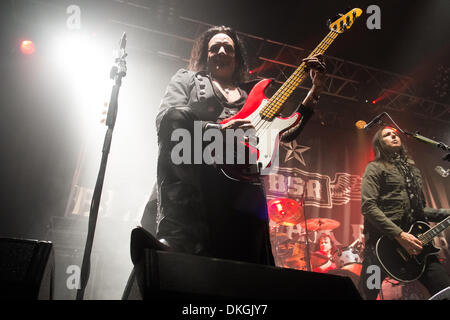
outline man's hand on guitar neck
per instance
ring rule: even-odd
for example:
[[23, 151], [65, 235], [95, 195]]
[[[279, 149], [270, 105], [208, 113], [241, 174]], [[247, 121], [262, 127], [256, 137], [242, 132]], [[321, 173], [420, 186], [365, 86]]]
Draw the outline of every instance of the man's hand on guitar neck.
[[311, 78], [313, 84], [307, 95], [303, 101], [302, 104], [306, 106], [313, 105], [317, 103], [324, 86], [324, 82], [326, 73], [326, 65], [323, 58], [323, 55], [319, 54], [301, 60], [306, 63], [306, 65], [309, 70], [309, 74]]
[[411, 255], [419, 255], [422, 250], [423, 249], [421, 241], [418, 239], [413, 235], [405, 232], [402, 232], [397, 236], [395, 238], [402, 247]]

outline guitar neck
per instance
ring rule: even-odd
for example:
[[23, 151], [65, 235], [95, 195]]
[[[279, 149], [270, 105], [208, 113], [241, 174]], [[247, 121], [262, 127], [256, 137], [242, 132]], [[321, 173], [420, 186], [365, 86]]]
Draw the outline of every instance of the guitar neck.
[[[301, 64], [271, 98], [265, 107], [261, 112], [261, 116], [271, 119], [273, 119], [280, 110], [288, 98], [293, 92], [306, 78], [308, 74], [306, 70], [306, 65], [303, 61]], [[338, 32], [332, 30], [328, 34], [321, 42], [311, 53], [308, 57], [313, 56], [317, 54], [323, 54], [338, 36], [339, 34]]]
[[445, 219], [423, 234], [419, 237], [423, 244], [426, 244], [432, 241], [434, 237], [435, 237], [443, 231], [448, 227], [450, 226], [450, 216]]

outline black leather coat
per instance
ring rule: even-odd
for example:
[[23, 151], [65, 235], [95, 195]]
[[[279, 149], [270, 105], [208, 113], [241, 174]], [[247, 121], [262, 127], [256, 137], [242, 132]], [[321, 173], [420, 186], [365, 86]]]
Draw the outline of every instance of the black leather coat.
[[[177, 251], [226, 259], [274, 265], [270, 242], [266, 198], [262, 181], [250, 183], [230, 180], [213, 166], [202, 164], [174, 164], [171, 157], [173, 148], [180, 141], [170, 141], [174, 129], [184, 129], [193, 134], [198, 128], [202, 133], [208, 123], [217, 123], [239, 111], [243, 107], [250, 86], [241, 86], [241, 99], [232, 104], [228, 103], [221, 93], [215, 90], [209, 77], [204, 72], [194, 72], [182, 69], [172, 77], [161, 103], [156, 122], [158, 137], [159, 151], [157, 169], [157, 194], [158, 206], [156, 235], [159, 240]], [[303, 112], [310, 118], [312, 111], [303, 107]], [[193, 122], [201, 120], [201, 126], [194, 129]], [[297, 135], [306, 121], [292, 134]]]

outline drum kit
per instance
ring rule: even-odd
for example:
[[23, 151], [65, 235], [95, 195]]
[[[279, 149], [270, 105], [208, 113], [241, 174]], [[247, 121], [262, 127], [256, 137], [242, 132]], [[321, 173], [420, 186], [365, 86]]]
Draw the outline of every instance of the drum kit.
[[[315, 218], [305, 219], [303, 207], [297, 201], [287, 198], [277, 198], [268, 202], [268, 210], [270, 219], [276, 224], [271, 231], [271, 235], [276, 253], [275, 259], [278, 266], [302, 270], [312, 270], [325, 264], [330, 261], [336, 265], [336, 269], [329, 270], [327, 273], [350, 277], [355, 284], [359, 281], [362, 265], [362, 261], [363, 243], [358, 239], [348, 246], [338, 248], [331, 257], [326, 256], [318, 252], [311, 252], [309, 249], [309, 242], [317, 244], [316, 236], [311, 242], [310, 235], [316, 233], [329, 233], [340, 226], [340, 222], [333, 219], [325, 218]], [[297, 230], [301, 229], [296, 240], [289, 236], [287, 229], [293, 226], [297, 226]]]

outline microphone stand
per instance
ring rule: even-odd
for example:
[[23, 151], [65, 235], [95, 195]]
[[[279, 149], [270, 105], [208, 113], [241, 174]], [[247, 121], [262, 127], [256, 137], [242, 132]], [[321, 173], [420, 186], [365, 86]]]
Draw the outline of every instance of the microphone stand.
[[306, 238], [305, 236], [306, 248], [306, 257], [307, 267], [307, 271], [311, 271], [310, 251], [309, 241], [308, 236], [308, 229], [307, 225], [306, 212], [304, 204], [305, 202], [305, 198], [307, 182], [309, 180], [305, 180], [305, 183], [302, 198], [302, 205], [304, 209], [303, 212], [304, 212], [305, 230]]
[[446, 152], [449, 152], [449, 153], [441, 159], [445, 160], [450, 161], [450, 151], [450, 147], [442, 142], [439, 142], [426, 137], [419, 134], [419, 132], [413, 133], [406, 131], [403, 133], [414, 138], [419, 141], [433, 145]]
[[102, 152], [102, 157], [96, 183], [93, 194], [90, 209], [88, 229], [80, 276], [80, 287], [77, 291], [76, 300], [83, 300], [84, 294], [89, 277], [90, 267], [90, 259], [97, 220], [99, 207], [108, 157], [111, 145], [113, 131], [117, 115], [118, 105], [118, 97], [123, 77], [125, 77], [127, 71], [125, 59], [127, 55], [125, 51], [126, 41], [126, 34], [124, 32], [120, 42], [120, 47], [115, 60], [115, 65], [111, 68], [110, 77], [115, 83], [112, 88], [106, 122], [108, 128], [106, 132]]
[[448, 154], [442, 158], [443, 160], [450, 161], [450, 147], [442, 142], [439, 142], [426, 137], [419, 134], [419, 132], [413, 133], [403, 130], [394, 122], [387, 112], [386, 114], [389, 118], [394, 124], [400, 132], [406, 135], [414, 138], [419, 141], [433, 145], [446, 152], [448, 152]]

